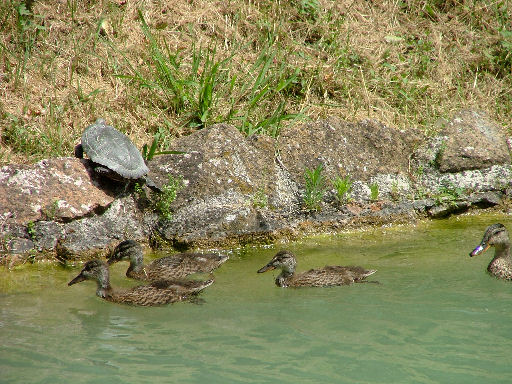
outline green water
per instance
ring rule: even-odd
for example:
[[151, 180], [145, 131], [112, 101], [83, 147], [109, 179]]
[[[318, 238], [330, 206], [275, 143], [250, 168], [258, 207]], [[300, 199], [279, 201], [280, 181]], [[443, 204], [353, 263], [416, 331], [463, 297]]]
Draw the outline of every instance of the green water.
[[[465, 216], [443, 221], [306, 239], [300, 242], [266, 248], [252, 248], [232, 252], [230, 260], [215, 273], [216, 283], [205, 291], [202, 305], [188, 303], [152, 308], [131, 307], [106, 302], [94, 296], [95, 284], [88, 281], [68, 288], [66, 284], [80, 269], [66, 270], [53, 265], [32, 265], [10, 271], [0, 268], [0, 383], [342, 383], [510, 383], [512, 370], [512, 284], [490, 277], [485, 271], [491, 255], [487, 254], [471, 259], [467, 253], [478, 244], [487, 225], [499, 221], [512, 229], [512, 216]], [[290, 248], [298, 257], [298, 270], [329, 264], [357, 264], [379, 270], [370, 279], [382, 284], [359, 284], [347, 287], [298, 289], [281, 289], [273, 284], [276, 273], [257, 274], [256, 270], [268, 262], [277, 249]], [[112, 271], [114, 286], [131, 286], [122, 276], [127, 264], [117, 264]]]

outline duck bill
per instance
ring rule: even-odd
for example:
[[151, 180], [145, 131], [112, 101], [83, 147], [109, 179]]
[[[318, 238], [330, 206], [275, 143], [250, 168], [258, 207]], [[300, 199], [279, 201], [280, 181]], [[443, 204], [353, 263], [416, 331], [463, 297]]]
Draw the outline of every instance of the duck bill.
[[68, 286], [70, 286], [83, 281], [87, 279], [81, 274], [80, 274], [77, 276], [72, 280], [68, 283]]
[[490, 246], [489, 244], [480, 244], [468, 255], [471, 257], [473, 257], [478, 255], [486, 251]]
[[270, 270], [274, 270], [275, 268], [275, 266], [267, 264], [268, 265], [266, 265], [257, 271], [257, 273], [262, 273], [266, 272]]

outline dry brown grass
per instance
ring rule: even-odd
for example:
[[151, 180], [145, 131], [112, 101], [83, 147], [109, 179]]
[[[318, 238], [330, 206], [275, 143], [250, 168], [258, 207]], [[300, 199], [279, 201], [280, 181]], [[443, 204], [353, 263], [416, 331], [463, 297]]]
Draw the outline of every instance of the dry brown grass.
[[[18, 15], [19, 0], [6, 0], [0, 7], [0, 163], [35, 161], [43, 157], [70, 155], [84, 128], [99, 116], [130, 135], [138, 146], [150, 142], [155, 131], [164, 133], [163, 147], [175, 136], [186, 134], [195, 128], [189, 124], [194, 100], [185, 101], [181, 110], [169, 107], [173, 101], [161, 89], [149, 89], [129, 76], [136, 74], [152, 81], [157, 77], [150, 43], [141, 26], [140, 11], [162, 51], [164, 39], [171, 52], [179, 52], [183, 73], [191, 70], [194, 47], [216, 47], [216, 59], [228, 59], [221, 69], [222, 81], [216, 84], [213, 92], [218, 96], [204, 125], [227, 120], [239, 127], [241, 120], [226, 117], [235, 100], [240, 115], [250, 107], [250, 95], [242, 93], [243, 85], [254, 80], [258, 73], [250, 70], [270, 41], [274, 40], [274, 71], [282, 63], [286, 63], [285, 76], [299, 70], [298, 78], [289, 86], [258, 103], [249, 116], [250, 121], [259, 121], [270, 115], [280, 103], [284, 103], [283, 114], [301, 112], [313, 119], [334, 114], [348, 120], [374, 118], [401, 129], [417, 127], [430, 132], [438, 119], [468, 106], [485, 110], [510, 130], [512, 74], [512, 4], [507, 1], [438, 1], [418, 0], [394, 1], [301, 0], [217, 1], [195, 0], [153, 1], [52, 0], [35, 2], [31, 9], [35, 17]], [[206, 69], [200, 66], [196, 78]]]

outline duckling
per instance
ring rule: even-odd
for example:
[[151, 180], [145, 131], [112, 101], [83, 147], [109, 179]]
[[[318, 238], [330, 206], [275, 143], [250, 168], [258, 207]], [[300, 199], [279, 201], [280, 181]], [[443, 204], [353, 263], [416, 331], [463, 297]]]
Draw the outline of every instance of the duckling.
[[281, 267], [281, 272], [277, 277], [275, 281], [276, 285], [280, 287], [317, 287], [343, 285], [347, 285], [358, 282], [362, 282], [367, 277], [375, 273], [377, 270], [368, 270], [358, 266], [327, 266], [321, 269], [312, 269], [308, 271], [297, 274], [295, 274], [296, 262], [296, 258], [290, 251], [282, 250], [276, 254], [270, 262], [256, 272], [261, 273]]
[[193, 273], [209, 273], [218, 267], [228, 259], [228, 256], [223, 256], [213, 253], [202, 254], [200, 253], [181, 253], [157, 259], [147, 265], [143, 265], [143, 252], [142, 248], [136, 241], [130, 240], [125, 240], [118, 244], [117, 246], [108, 258], [107, 263], [110, 265], [119, 261], [126, 260], [130, 260], [130, 265], [126, 273], [126, 276], [133, 279], [151, 281], [164, 279], [165, 280], [185, 277]]
[[109, 272], [108, 265], [104, 262], [100, 260], [93, 260], [85, 263], [84, 267], [78, 275], [68, 283], [68, 287], [85, 280], [95, 280], [97, 283], [97, 296], [112, 302], [146, 306], [160, 305], [165, 304], [188, 300], [192, 299], [201, 291], [212, 284], [215, 280], [211, 279], [205, 281], [183, 280], [161, 280], [155, 281], [148, 285], [144, 285], [138, 286], [126, 291], [117, 291], [112, 288], [109, 281]]
[[471, 257], [476, 256], [486, 251], [489, 247], [494, 246], [495, 250], [494, 256], [487, 268], [487, 271], [494, 276], [501, 279], [512, 280], [512, 259], [510, 253], [510, 243], [508, 231], [503, 224], [497, 223], [487, 227], [481, 242], [469, 255]]

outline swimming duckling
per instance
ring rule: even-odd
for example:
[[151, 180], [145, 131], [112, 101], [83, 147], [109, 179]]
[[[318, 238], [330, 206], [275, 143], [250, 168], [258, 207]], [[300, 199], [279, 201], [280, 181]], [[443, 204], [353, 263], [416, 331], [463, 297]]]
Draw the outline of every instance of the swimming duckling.
[[119, 261], [126, 260], [130, 260], [130, 265], [126, 273], [126, 276], [133, 279], [151, 281], [164, 279], [165, 280], [179, 278], [187, 276], [193, 273], [209, 273], [218, 267], [228, 259], [228, 256], [223, 256], [213, 253], [202, 254], [200, 253], [180, 253], [156, 259], [148, 265], [144, 265], [143, 260], [143, 252], [142, 248], [136, 241], [130, 240], [125, 240], [118, 244], [117, 246], [108, 258], [107, 263], [110, 265]]
[[327, 266], [321, 269], [312, 269], [308, 271], [297, 274], [295, 274], [296, 260], [295, 256], [290, 252], [286, 250], [282, 250], [276, 254], [272, 260], [258, 271], [259, 274], [273, 269], [280, 268], [281, 272], [277, 277], [275, 281], [276, 285], [282, 287], [317, 287], [343, 285], [347, 285], [358, 282], [363, 282], [364, 279], [377, 271], [375, 270], [368, 270], [358, 266]]
[[79, 275], [69, 282], [68, 286], [78, 283], [85, 280], [95, 280], [97, 283], [97, 289], [96, 294], [100, 297], [112, 302], [146, 306], [160, 305], [192, 299], [201, 291], [213, 283], [213, 278], [205, 281], [183, 280], [161, 280], [155, 281], [148, 285], [144, 285], [138, 286], [126, 291], [117, 291], [112, 288], [109, 281], [109, 272], [108, 265], [99, 259], [86, 262]]
[[512, 259], [510, 253], [510, 242], [508, 232], [503, 224], [498, 223], [488, 226], [480, 244], [470, 253], [470, 257], [476, 256], [486, 251], [489, 247], [494, 246], [495, 250], [494, 256], [487, 268], [487, 271], [494, 276], [501, 279], [512, 280]]

